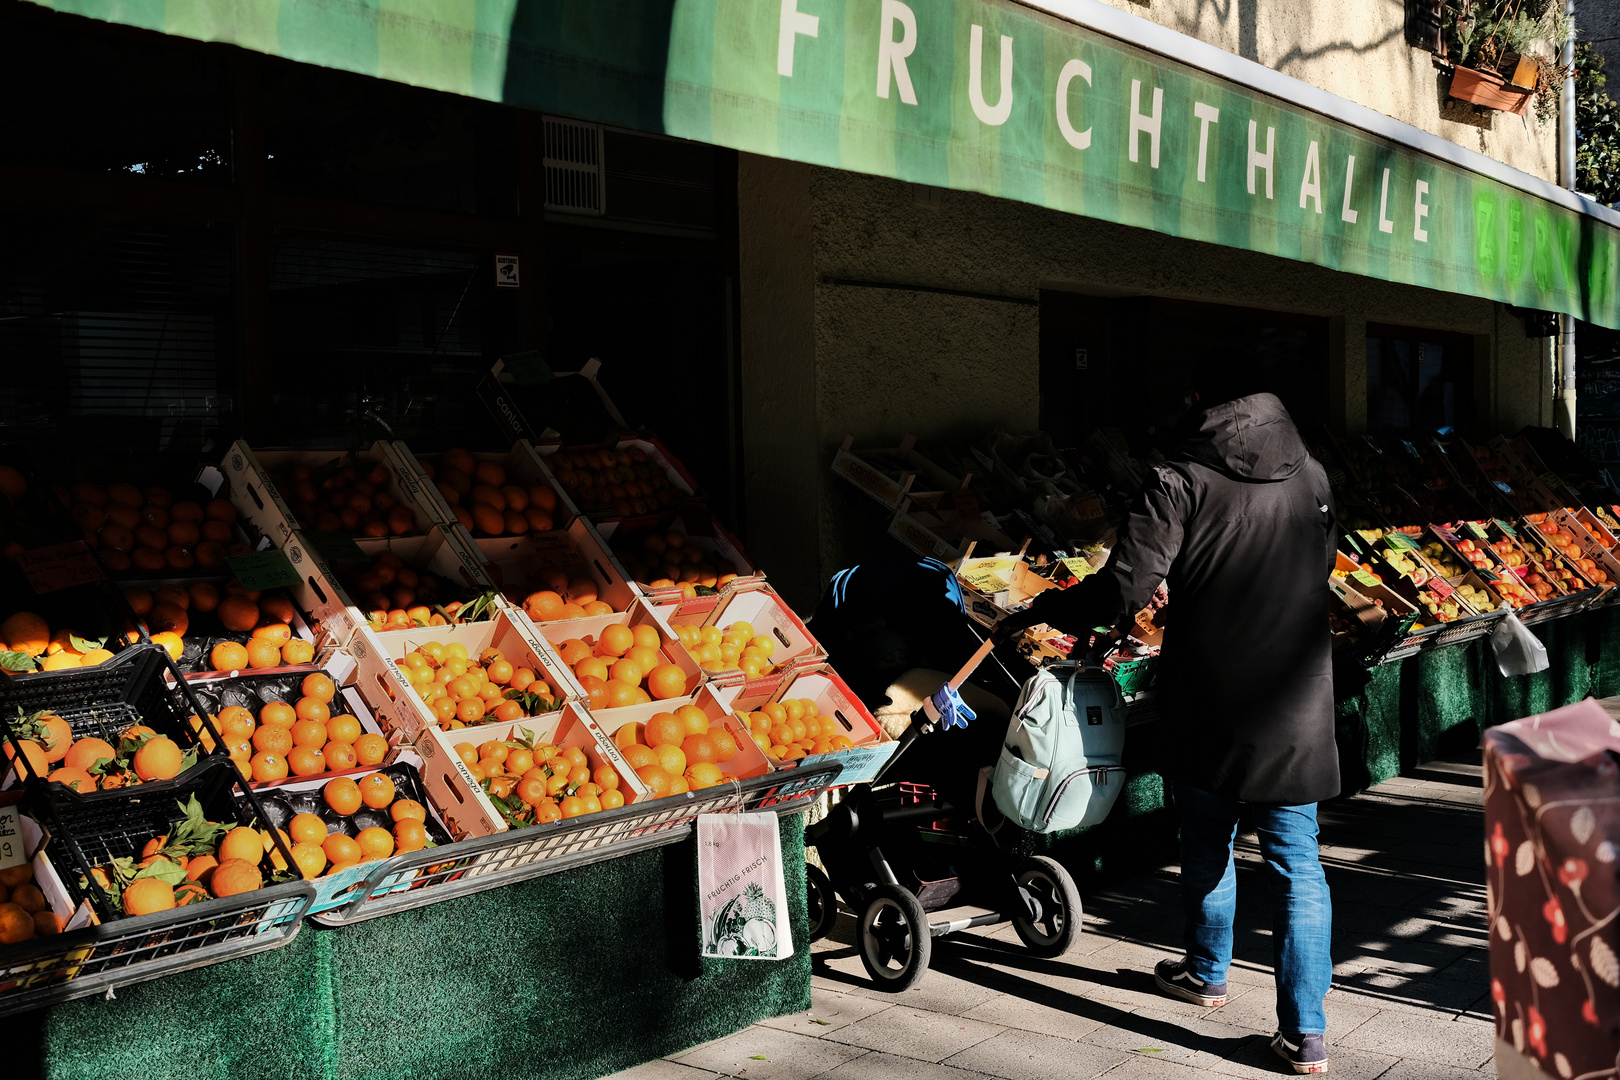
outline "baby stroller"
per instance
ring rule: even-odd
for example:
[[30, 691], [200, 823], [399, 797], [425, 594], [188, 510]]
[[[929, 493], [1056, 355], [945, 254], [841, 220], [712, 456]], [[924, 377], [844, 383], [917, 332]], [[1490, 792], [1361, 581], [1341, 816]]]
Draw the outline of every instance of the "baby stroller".
[[[933, 939], [979, 926], [1010, 922], [1022, 943], [1037, 956], [1056, 957], [1066, 953], [1081, 929], [1082, 902], [1072, 876], [1053, 858], [1012, 854], [997, 837], [1000, 816], [978, 785], [980, 768], [995, 763], [1006, 728], [995, 721], [944, 731], [920, 708], [899, 738], [894, 754], [872, 782], [851, 786], [826, 818], [806, 828], [806, 844], [815, 847], [827, 872], [808, 866], [811, 940], [827, 935], [836, 921], [839, 896], [857, 914], [857, 952], [878, 989], [897, 992], [915, 985], [927, 971]], [[835, 577], [812, 622], [832, 661], [870, 707], [888, 701], [882, 690], [899, 667], [941, 667], [949, 658], [955, 688], [972, 675], [980, 688], [1012, 701], [1020, 686], [966, 617], [953, 573], [943, 564], [929, 559], [866, 563]], [[989, 908], [987, 914], [932, 922], [930, 913], [965, 904]]]

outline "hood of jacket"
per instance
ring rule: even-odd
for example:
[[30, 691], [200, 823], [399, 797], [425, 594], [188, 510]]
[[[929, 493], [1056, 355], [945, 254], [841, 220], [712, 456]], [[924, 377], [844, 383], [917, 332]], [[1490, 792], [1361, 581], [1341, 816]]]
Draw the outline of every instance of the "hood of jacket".
[[1291, 418], [1278, 398], [1271, 393], [1259, 393], [1216, 405], [1190, 417], [1192, 432], [1179, 449], [1179, 456], [1214, 468], [1234, 478], [1247, 481], [1270, 482], [1289, 479], [1303, 468], [1309, 454]]

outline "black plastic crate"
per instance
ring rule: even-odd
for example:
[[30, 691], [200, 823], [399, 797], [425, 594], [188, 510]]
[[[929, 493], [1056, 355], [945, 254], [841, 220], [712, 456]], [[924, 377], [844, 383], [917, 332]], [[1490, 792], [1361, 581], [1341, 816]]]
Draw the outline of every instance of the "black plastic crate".
[[[0, 725], [15, 746], [19, 739], [12, 721], [46, 710], [64, 718], [76, 737], [96, 736], [117, 747], [120, 732], [139, 722], [174, 740], [184, 751], [196, 745], [202, 751], [198, 734], [192, 729], [190, 718], [197, 715], [219, 753], [221, 737], [162, 646], [146, 644], [129, 648], [104, 664], [0, 681]], [[26, 781], [43, 783], [45, 778], [36, 776], [17, 746], [18, 771]], [[146, 782], [158, 786], [179, 784], [204, 766], [204, 761], [174, 780]], [[81, 795], [90, 800], [121, 795], [124, 788]]]
[[[271, 819], [228, 759], [214, 756], [178, 780], [162, 784], [146, 784], [86, 797], [57, 784], [31, 791], [27, 805], [52, 835], [46, 852], [75, 903], [87, 899], [103, 922], [126, 918], [121, 908], [115, 908], [106, 893], [91, 880], [91, 869], [123, 857], [137, 856], [148, 840], [165, 835], [184, 817], [181, 805], [195, 795], [209, 821], [228, 822], [268, 831]], [[277, 870], [272, 857], [278, 851], [284, 867], [293, 868], [290, 852], [279, 835], [272, 833], [276, 851], [264, 853], [259, 866], [268, 884]], [[242, 897], [226, 898], [234, 904]], [[290, 869], [281, 876], [297, 875]]]

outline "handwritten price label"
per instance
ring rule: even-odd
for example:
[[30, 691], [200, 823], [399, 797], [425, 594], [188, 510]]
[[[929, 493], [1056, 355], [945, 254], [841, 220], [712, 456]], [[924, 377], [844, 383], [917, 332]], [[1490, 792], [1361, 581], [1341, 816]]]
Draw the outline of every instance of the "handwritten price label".
[[81, 540], [22, 552], [17, 558], [18, 564], [36, 594], [44, 594], [105, 579], [106, 575], [87, 546]]
[[1359, 570], [1352, 573], [1351, 576], [1357, 583], [1366, 587], [1376, 587], [1382, 583], [1375, 576], [1368, 572], [1363, 570]]
[[21, 865], [27, 860], [24, 852], [17, 805], [0, 806], [0, 869]]

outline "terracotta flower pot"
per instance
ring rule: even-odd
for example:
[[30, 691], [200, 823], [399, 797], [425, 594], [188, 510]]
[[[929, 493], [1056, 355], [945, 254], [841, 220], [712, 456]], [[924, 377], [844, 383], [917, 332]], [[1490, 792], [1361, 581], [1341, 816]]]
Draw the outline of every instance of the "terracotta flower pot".
[[1489, 108], [1521, 115], [1527, 110], [1531, 97], [1531, 92], [1511, 87], [1499, 75], [1457, 65], [1454, 69], [1449, 95], [1453, 98]]

